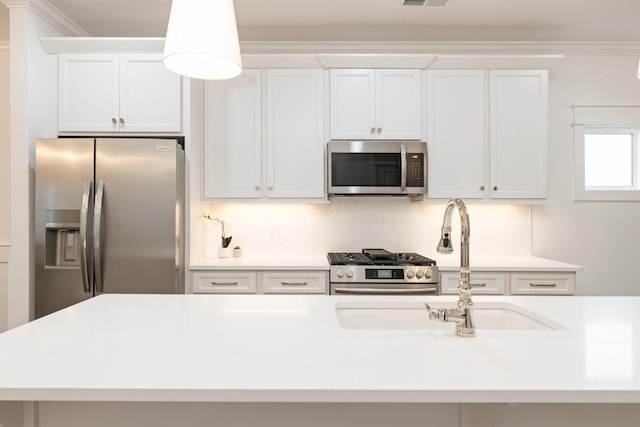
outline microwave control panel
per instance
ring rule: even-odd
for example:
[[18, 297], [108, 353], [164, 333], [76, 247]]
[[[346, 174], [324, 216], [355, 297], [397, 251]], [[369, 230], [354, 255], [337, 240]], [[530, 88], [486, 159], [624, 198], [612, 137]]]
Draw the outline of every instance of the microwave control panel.
[[424, 181], [425, 172], [424, 167], [424, 153], [407, 153], [407, 178], [406, 183], [407, 187], [424, 187], [425, 184]]

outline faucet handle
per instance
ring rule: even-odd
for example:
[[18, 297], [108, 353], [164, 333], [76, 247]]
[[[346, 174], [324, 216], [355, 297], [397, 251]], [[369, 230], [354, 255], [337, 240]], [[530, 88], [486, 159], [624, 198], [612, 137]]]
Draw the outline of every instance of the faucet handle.
[[442, 309], [434, 310], [431, 308], [429, 304], [425, 302], [425, 307], [428, 313], [430, 321], [431, 320], [438, 320], [442, 318], [443, 311]]

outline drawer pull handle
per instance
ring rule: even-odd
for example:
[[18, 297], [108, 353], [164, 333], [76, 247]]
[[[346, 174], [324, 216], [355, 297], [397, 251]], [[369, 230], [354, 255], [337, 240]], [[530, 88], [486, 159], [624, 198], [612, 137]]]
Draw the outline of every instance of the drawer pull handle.
[[557, 286], [556, 283], [529, 283], [529, 286], [532, 287], [555, 287]]
[[487, 284], [483, 282], [484, 283], [472, 283], [471, 286], [474, 287], [486, 287], [487, 285]]
[[216, 286], [237, 286], [238, 284], [238, 282], [219, 282], [213, 281], [212, 280], [211, 285]]
[[305, 286], [309, 283], [307, 282], [289, 282], [281, 281], [281, 285], [286, 286]]

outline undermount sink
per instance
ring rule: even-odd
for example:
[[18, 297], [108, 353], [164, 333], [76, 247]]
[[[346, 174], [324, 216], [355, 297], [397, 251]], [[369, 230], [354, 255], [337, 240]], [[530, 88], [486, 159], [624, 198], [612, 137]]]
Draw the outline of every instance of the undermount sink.
[[[418, 330], [455, 330], [455, 323], [447, 323], [429, 319], [424, 302], [393, 302], [356, 301], [352, 302], [340, 302], [336, 304], [336, 313], [339, 324], [345, 329], [395, 329]], [[503, 302], [475, 302], [473, 311], [476, 330], [552, 330], [565, 329], [565, 327], [545, 317], [532, 312], [517, 305]], [[455, 304], [444, 305], [444, 308], [454, 308]]]

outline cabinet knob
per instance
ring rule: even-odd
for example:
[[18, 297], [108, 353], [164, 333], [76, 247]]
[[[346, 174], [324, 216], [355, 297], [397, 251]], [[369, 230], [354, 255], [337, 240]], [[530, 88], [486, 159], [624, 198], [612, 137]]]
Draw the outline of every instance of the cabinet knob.
[[258, 185], [256, 185], [255, 188], [256, 191], [258, 191], [262, 188]]
[[377, 133], [380, 134], [381, 134], [381, 127], [378, 127], [377, 129]]
[[124, 124], [125, 122], [123, 118], [121, 117], [119, 120], [120, 124]]
[[116, 118], [112, 118], [112, 120], [111, 118], [112, 124], [117, 124], [117, 122]]
[[480, 186], [480, 191], [484, 191], [485, 189], [485, 187], [484, 186]]
[[371, 127], [370, 132], [372, 134], [376, 133], [375, 132], [375, 127]]
[[493, 188], [493, 191], [497, 191], [498, 189], [497, 185], [496, 187], [495, 185]]
[[273, 190], [273, 186], [268, 186], [268, 190], [271, 191]]

